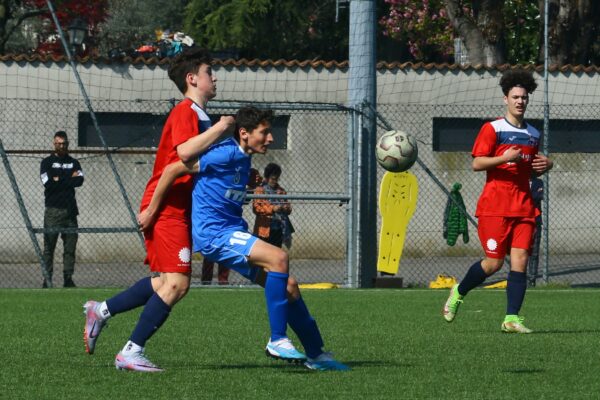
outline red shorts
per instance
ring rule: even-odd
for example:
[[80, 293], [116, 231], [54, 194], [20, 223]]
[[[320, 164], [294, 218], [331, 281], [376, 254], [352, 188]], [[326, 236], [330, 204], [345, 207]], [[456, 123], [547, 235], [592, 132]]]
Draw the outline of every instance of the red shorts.
[[188, 220], [164, 217], [158, 219], [149, 231], [144, 233], [147, 254], [144, 263], [149, 265], [151, 271], [158, 272], [168, 272], [191, 273], [191, 229]]
[[521, 217], [508, 217], [480, 216], [478, 219], [478, 233], [481, 244], [487, 257], [497, 259], [502, 259], [509, 253], [511, 248], [517, 248], [529, 251], [532, 244], [535, 227], [535, 218]]

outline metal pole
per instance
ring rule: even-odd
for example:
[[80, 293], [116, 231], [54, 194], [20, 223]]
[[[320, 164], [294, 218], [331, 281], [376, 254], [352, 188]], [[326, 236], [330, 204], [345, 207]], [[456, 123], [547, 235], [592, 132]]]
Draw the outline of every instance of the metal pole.
[[[63, 46], [63, 48], [67, 55], [70, 64], [87, 107], [94, 126], [102, 145], [105, 150], [108, 161], [124, 200], [126, 206], [129, 212], [133, 226], [138, 226], [136, 215], [132, 208], [124, 186], [108, 148], [106, 141], [97, 121], [95, 113], [92, 107], [91, 102], [88, 96], [77, 69], [72, 55], [66, 42], [62, 28], [56, 16], [55, 10], [50, 0], [46, 0], [49, 9], [56, 27]], [[141, 232], [137, 231], [139, 238], [144, 249], [145, 249], [145, 242]]]
[[354, 215], [355, 203], [354, 184], [355, 180], [354, 159], [355, 146], [354, 142], [356, 123], [356, 113], [352, 111], [348, 113], [350, 126], [347, 135], [348, 158], [347, 163], [347, 194], [350, 200], [347, 205], [346, 214], [346, 275], [346, 280], [348, 287], [355, 287], [357, 280], [355, 280], [355, 269], [356, 265], [354, 233], [355, 231], [355, 222]]
[[377, 252], [377, 185], [376, 164], [374, 152], [376, 139], [376, 120], [370, 109], [364, 109], [364, 103], [376, 107], [376, 9], [374, 0], [351, 0], [350, 5], [348, 107], [355, 109], [361, 108], [368, 113], [367, 118], [361, 112], [362, 128], [355, 133], [359, 137], [355, 142], [359, 143], [359, 159], [362, 163], [359, 178], [360, 185], [356, 189], [360, 191], [360, 199], [358, 203], [358, 212], [354, 214], [359, 216], [359, 251], [360, 287], [372, 287], [376, 274]]
[[[544, 140], [542, 150], [543, 154], [547, 156], [549, 152], [550, 133], [549, 120], [549, 86], [548, 88], [549, 76], [548, 72], [549, 62], [548, 23], [549, 14], [548, 11], [548, 0], [545, 0], [544, 5]], [[549, 173], [543, 174], [544, 194], [542, 208], [544, 260], [542, 271], [542, 278], [545, 283], [548, 283], [549, 277], [549, 200], [550, 196]]]
[[21, 213], [40, 264], [42, 275], [46, 282], [48, 288], [52, 288], [53, 286], [42, 256], [42, 252], [34, 232], [34, 230], [17, 183], [16, 179], [12, 171], [12, 169], [1, 140], [0, 141], [0, 157], [2, 158], [7, 174], [15, 195]]

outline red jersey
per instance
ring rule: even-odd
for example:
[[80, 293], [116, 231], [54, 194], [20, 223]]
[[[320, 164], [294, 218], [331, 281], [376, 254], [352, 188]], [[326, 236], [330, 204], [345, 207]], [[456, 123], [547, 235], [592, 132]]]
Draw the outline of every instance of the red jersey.
[[[185, 142], [189, 139], [207, 130], [211, 126], [211, 122], [206, 112], [189, 98], [185, 98], [173, 108], [164, 126], [156, 155], [152, 176], [148, 182], [142, 198], [140, 210], [147, 208], [149, 204], [163, 170], [169, 164], [178, 161], [177, 146]], [[192, 177], [187, 175], [176, 179], [169, 191], [160, 209], [159, 216], [166, 216], [184, 219], [189, 217], [191, 209], [191, 194], [193, 186]]]
[[487, 170], [486, 182], [477, 205], [476, 216], [529, 217], [534, 217], [536, 213], [531, 193], [529, 181], [532, 173], [532, 162], [534, 157], [538, 152], [540, 137], [540, 132], [532, 126], [526, 123], [524, 128], [518, 128], [510, 124], [506, 119], [502, 118], [495, 121], [484, 124], [477, 137], [472, 152], [472, 157], [493, 157], [503, 155], [509, 148], [516, 146], [521, 149], [521, 160], [517, 162], [508, 162]]

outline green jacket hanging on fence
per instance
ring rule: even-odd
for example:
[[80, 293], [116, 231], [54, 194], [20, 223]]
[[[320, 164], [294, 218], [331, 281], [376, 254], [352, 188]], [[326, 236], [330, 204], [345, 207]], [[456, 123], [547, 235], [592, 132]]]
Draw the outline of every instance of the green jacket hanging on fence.
[[459, 183], [454, 183], [449, 197], [446, 206], [444, 214], [444, 222], [443, 237], [445, 238], [448, 245], [454, 246], [460, 234], [462, 234], [464, 243], [469, 243], [468, 226], [465, 206], [460, 191], [462, 185]]

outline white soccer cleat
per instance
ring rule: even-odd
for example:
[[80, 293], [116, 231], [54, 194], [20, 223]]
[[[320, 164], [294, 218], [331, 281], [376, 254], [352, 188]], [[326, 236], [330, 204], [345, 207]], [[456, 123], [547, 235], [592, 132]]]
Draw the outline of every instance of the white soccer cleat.
[[86, 319], [83, 336], [86, 352], [91, 355], [94, 353], [96, 342], [103, 328], [107, 324], [107, 320], [100, 318], [96, 311], [100, 303], [93, 301], [87, 301], [84, 305], [84, 314]]
[[306, 355], [300, 352], [295, 348], [290, 339], [286, 337], [273, 342], [270, 340], [266, 347], [265, 352], [267, 356], [278, 359], [285, 360], [289, 362], [293, 362], [300, 363], [306, 361]]
[[118, 353], [115, 359], [115, 365], [116, 369], [121, 370], [126, 370], [144, 372], [163, 372], [164, 370], [153, 363], [148, 359], [143, 352], [137, 352], [130, 355], [125, 355], [121, 352]]

